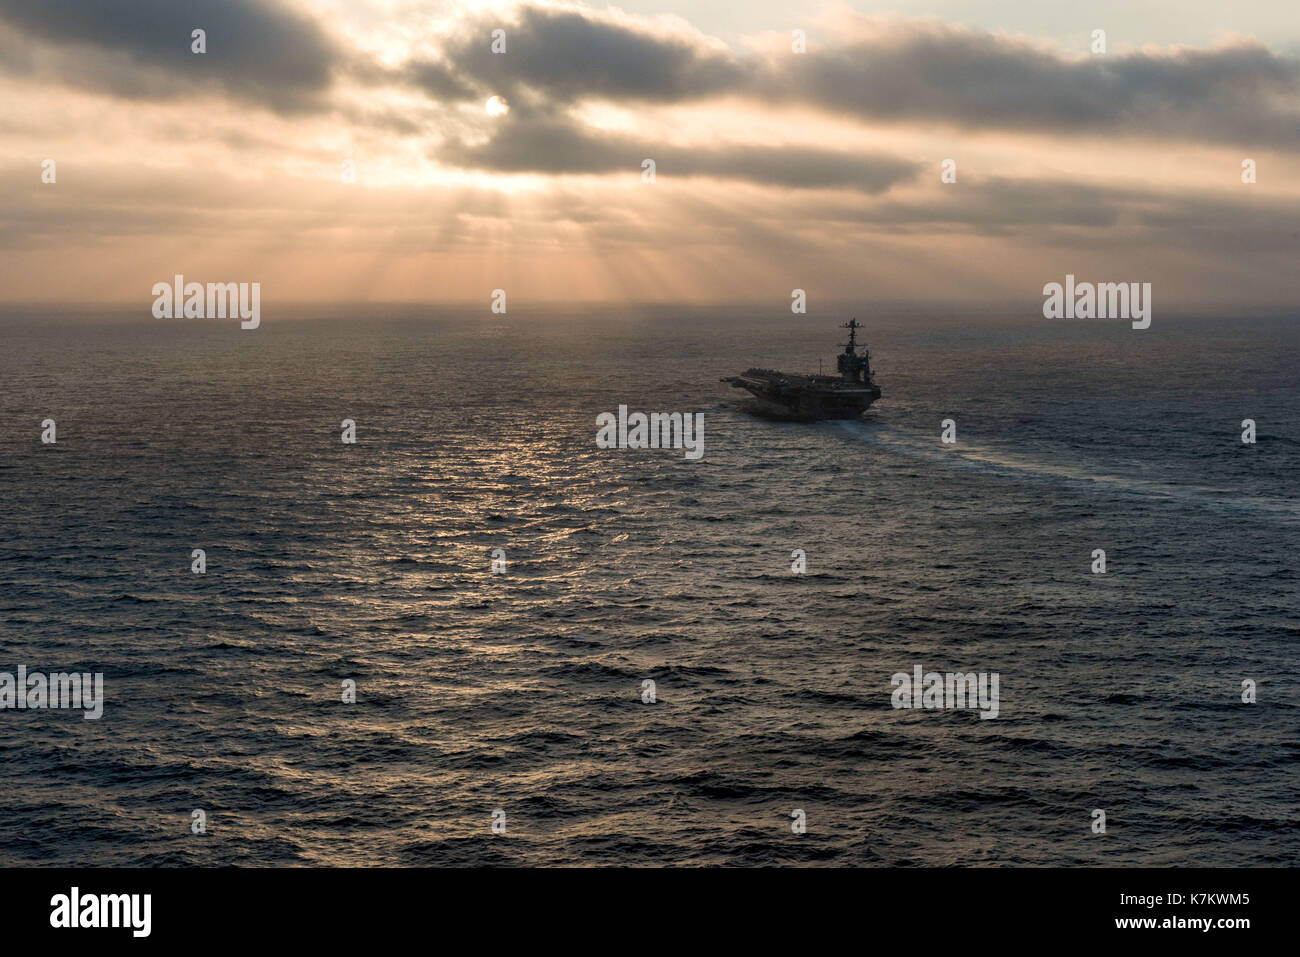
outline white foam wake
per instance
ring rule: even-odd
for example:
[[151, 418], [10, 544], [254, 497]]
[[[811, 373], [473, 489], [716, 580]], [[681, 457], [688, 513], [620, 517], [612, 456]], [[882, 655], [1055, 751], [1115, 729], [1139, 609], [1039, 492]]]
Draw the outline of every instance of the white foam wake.
[[936, 430], [934, 437], [922, 436], [876, 422], [845, 421], [838, 423], [842, 430], [859, 440], [891, 452], [953, 468], [977, 470], [987, 474], [1004, 474], [1010, 478], [1030, 478], [1087, 485], [1096, 490], [1141, 495], [1229, 511], [1248, 511], [1270, 515], [1282, 521], [1300, 521], [1300, 501], [1245, 495], [1235, 490], [1166, 483], [1091, 471], [1081, 466], [1047, 462], [972, 445], [964, 440], [955, 445], [943, 445]]

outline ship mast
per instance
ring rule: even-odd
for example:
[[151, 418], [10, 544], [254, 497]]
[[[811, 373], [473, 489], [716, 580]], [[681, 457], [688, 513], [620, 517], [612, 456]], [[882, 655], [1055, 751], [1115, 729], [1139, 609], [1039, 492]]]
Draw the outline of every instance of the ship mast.
[[837, 367], [845, 384], [861, 385], [871, 385], [870, 374], [869, 357], [864, 346], [864, 354], [860, 358], [856, 353], [856, 330], [863, 327], [854, 318], [848, 323], [842, 324], [840, 328], [846, 328], [850, 330], [849, 342], [845, 345], [843, 354], [837, 356]]
[[856, 319], [852, 318], [849, 323], [841, 324], [840, 328], [846, 328], [850, 330], [850, 334], [849, 341], [846, 346], [846, 354], [852, 355], [855, 354], [855, 336], [857, 328], [861, 328], [861, 324], [856, 323]]

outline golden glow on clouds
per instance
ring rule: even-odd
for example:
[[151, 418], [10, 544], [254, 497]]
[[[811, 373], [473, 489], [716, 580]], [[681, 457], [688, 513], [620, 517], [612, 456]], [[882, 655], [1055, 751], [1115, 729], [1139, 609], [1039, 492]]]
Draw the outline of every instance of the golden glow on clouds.
[[[0, 220], [6, 222], [0, 300], [147, 300], [151, 283], [174, 273], [262, 283], [267, 295], [283, 299], [486, 300], [491, 289], [508, 288], [512, 309], [529, 300], [785, 300], [794, 286], [816, 289], [818, 298], [1019, 298], [1042, 277], [1140, 268], [1144, 279], [1165, 281], [1165, 300], [1192, 302], [1229, 294], [1225, 280], [1260, 291], [1265, 301], [1295, 299], [1283, 268], [1295, 250], [1263, 249], [1227, 263], [1213, 252], [1223, 213], [1204, 214], [1204, 245], [1179, 247], [1175, 239], [1199, 240], [1197, 229], [1146, 229], [1130, 215], [1109, 227], [1087, 225], [1087, 190], [1143, 192], [1178, 206], [1249, 201], [1261, 206], [1300, 202], [1300, 157], [1244, 143], [1240, 148], [1098, 132], [960, 129], [934, 121], [873, 122], [803, 105], [724, 96], [673, 103], [583, 99], [555, 112], [581, 129], [668, 151], [753, 148], [834, 151], [849, 157], [886, 153], [919, 164], [918, 176], [881, 194], [765, 185], [720, 171], [690, 179], [661, 164], [654, 184], [642, 181], [642, 155], [628, 155], [626, 172], [555, 174], [460, 168], [442, 158], [444, 143], [480, 144], [527, 117], [530, 104], [509, 90], [471, 103], [439, 103], [400, 83], [377, 85], [343, 70], [324, 111], [278, 114], [215, 94], [157, 101], [108, 95], [0, 72]], [[380, 67], [396, 71], [415, 55], [437, 55], [437, 42], [472, 5], [330, 1], [306, 6], [347, 49], [374, 54]], [[609, 20], [724, 52], [729, 48], [678, 15], [643, 17], [612, 10]], [[789, 57], [789, 31], [750, 31], [736, 47]], [[1034, 221], [1034, 188], [1056, 183], [1062, 219]], [[880, 28], [842, 9], [827, 20], [839, 33]], [[1245, 154], [1260, 162], [1260, 183], [1246, 188], [1237, 176]], [[939, 184], [939, 163], [950, 156], [958, 161], [958, 183]], [[39, 183], [41, 159], [58, 161], [57, 185]], [[991, 180], [1004, 181], [1002, 200], [980, 202]], [[1003, 216], [1021, 183], [1028, 209]], [[356, 182], [343, 181], [344, 162], [354, 165]]]

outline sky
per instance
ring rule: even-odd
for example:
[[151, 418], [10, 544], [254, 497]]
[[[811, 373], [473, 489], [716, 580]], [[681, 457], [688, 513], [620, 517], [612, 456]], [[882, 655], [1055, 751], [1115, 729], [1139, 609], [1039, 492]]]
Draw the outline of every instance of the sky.
[[[980, 304], [1037, 300], [1052, 281], [1151, 282], [1157, 306], [1248, 309], [1295, 305], [1300, 287], [1300, 21], [1293, 0], [1040, 2], [993, 0], [827, 4], [773, 0], [648, 0], [615, 6], [561, 2], [455, 3], [407, 0], [0, 0], [0, 302], [152, 303], [151, 286], [178, 273], [197, 282], [261, 282], [264, 311], [277, 302], [482, 302], [503, 288], [512, 302], [790, 302], [794, 288], [816, 302], [871, 300]], [[192, 52], [194, 29], [204, 30], [206, 52]], [[1244, 161], [1253, 160], [1256, 182], [1243, 182]]]

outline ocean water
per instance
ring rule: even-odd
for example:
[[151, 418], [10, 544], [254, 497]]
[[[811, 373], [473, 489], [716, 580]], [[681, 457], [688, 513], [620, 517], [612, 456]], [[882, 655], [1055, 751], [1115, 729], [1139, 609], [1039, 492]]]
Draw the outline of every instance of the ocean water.
[[[833, 361], [845, 315], [790, 317], [743, 310], [601, 309], [495, 317], [419, 309], [336, 309], [298, 320], [268, 313], [255, 333], [221, 321], [162, 321], [110, 313], [13, 312], [0, 318], [0, 670], [104, 672], [103, 719], [60, 710], [0, 710], [0, 865], [1290, 865], [1300, 852], [1297, 546], [1300, 542], [1300, 323], [1285, 318], [1156, 319], [1146, 332], [1117, 323], [860, 311], [884, 398], [858, 422], [799, 424], [757, 415], [746, 395], [716, 380], [752, 365], [809, 370]], [[597, 449], [595, 417], [622, 404], [639, 411], [703, 411], [705, 452]], [[1001, 712], [893, 709], [891, 675], [923, 670], [998, 672]], [[956, 420], [958, 444], [939, 443], [942, 419]], [[1258, 422], [1257, 444], [1239, 441], [1243, 418]], [[207, 574], [191, 573], [191, 549], [206, 549]], [[39, 442], [44, 418], [57, 420], [57, 444]], [[492, 549], [505, 550], [507, 574], [490, 574]], [[356, 445], [339, 441], [343, 418], [356, 420]], [[1241, 703], [1243, 679], [1257, 682], [1257, 704]], [[806, 551], [807, 574], [791, 573], [792, 550]], [[1106, 550], [1107, 573], [1091, 573], [1093, 549]], [[192, 810], [205, 810], [207, 833], [191, 833]], [[1107, 833], [1091, 833], [1094, 808], [1107, 813]], [[806, 812], [807, 834], [791, 833], [793, 810]], [[641, 703], [643, 680], [656, 682], [657, 703]], [[351, 678], [358, 700], [341, 702], [341, 681]]]

